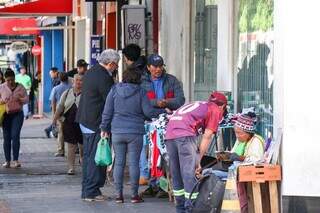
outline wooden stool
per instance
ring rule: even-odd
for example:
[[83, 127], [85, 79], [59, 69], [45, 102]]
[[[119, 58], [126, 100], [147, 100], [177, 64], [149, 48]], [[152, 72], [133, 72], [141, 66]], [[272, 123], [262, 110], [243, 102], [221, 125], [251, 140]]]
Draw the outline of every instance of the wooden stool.
[[[278, 165], [264, 164], [257, 166], [239, 166], [239, 182], [246, 182], [248, 187], [247, 194], [249, 202], [249, 212], [262, 213], [279, 213], [279, 197], [277, 185], [277, 181], [281, 181], [281, 167]], [[249, 201], [253, 200], [253, 202]]]

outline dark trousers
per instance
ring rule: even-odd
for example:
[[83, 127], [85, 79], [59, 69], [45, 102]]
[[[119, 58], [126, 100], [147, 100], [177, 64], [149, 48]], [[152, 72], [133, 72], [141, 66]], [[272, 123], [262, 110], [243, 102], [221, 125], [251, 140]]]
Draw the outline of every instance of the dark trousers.
[[96, 132], [98, 133], [88, 134], [83, 134], [83, 162], [82, 185], [82, 193], [81, 197], [84, 198], [94, 198], [94, 197], [102, 194], [99, 188], [103, 187], [105, 183], [106, 177], [106, 167], [96, 166], [94, 158], [95, 158], [96, 151], [97, 149], [97, 145], [100, 139], [100, 132]]
[[130, 180], [132, 195], [134, 196], [138, 195], [139, 183], [140, 172], [139, 165], [139, 161], [143, 143], [143, 135], [135, 134], [112, 134], [113, 142], [113, 146], [115, 153], [114, 176], [114, 180], [116, 188], [117, 195], [123, 195], [123, 185], [124, 171], [126, 163], [126, 154], [128, 153]]
[[21, 112], [10, 114], [6, 114], [4, 115], [3, 126], [3, 136], [4, 140], [3, 147], [4, 148], [5, 158], [7, 162], [11, 161], [11, 148], [12, 146], [13, 154], [13, 161], [17, 161], [19, 157], [20, 143], [20, 136], [22, 125], [23, 125], [24, 117], [23, 111], [19, 111]]
[[172, 176], [173, 184], [173, 192], [176, 199], [176, 213], [187, 213], [191, 212], [192, 202], [195, 198], [196, 200], [197, 193], [193, 194], [193, 197], [189, 198], [193, 188], [197, 181], [195, 177], [195, 169], [199, 161], [199, 154], [197, 150], [196, 137], [184, 137], [171, 140], [166, 141], [167, 150], [169, 155], [169, 159], [170, 171]]

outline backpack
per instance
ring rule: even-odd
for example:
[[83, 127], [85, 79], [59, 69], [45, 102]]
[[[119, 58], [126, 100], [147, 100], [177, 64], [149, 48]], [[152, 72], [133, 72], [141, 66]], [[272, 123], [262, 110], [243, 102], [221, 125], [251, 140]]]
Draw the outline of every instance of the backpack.
[[225, 182], [219, 179], [217, 176], [210, 172], [207, 172], [196, 184], [193, 189], [190, 195], [190, 199], [195, 192], [199, 192], [197, 199], [193, 201], [192, 213], [216, 213], [220, 211], [221, 206], [223, 199], [225, 188]]

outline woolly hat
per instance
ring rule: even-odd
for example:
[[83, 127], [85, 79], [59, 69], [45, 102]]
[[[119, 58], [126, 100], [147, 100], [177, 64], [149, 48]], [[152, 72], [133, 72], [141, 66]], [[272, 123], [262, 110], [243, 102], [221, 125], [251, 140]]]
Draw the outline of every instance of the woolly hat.
[[250, 111], [251, 112], [243, 113], [239, 114], [237, 117], [235, 124], [235, 126], [241, 129], [246, 132], [250, 133], [254, 133], [256, 129], [256, 120], [257, 122], [256, 114], [254, 112]]

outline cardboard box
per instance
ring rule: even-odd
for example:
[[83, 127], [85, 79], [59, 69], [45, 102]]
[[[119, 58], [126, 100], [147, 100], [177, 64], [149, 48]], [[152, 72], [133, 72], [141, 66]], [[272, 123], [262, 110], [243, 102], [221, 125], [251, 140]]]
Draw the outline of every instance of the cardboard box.
[[281, 180], [281, 166], [279, 165], [265, 164], [261, 165], [253, 166], [239, 166], [239, 174], [238, 178], [239, 182], [255, 182], [262, 183], [268, 181], [277, 181]]

